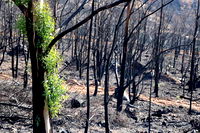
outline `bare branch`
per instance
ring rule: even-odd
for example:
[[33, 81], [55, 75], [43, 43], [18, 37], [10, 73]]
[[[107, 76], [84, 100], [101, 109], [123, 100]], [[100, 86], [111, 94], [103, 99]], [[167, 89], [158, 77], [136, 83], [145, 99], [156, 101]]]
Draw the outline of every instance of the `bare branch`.
[[[177, 46], [171, 47], [160, 52], [158, 55], [159, 56], [168, 52], [179, 47], [191, 46], [192, 42], [188, 43], [190, 44], [186, 44]], [[144, 67], [143, 66], [143, 70], [142, 68], [138, 73], [137, 71], [137, 74], [133, 75], [134, 78], [139, 72], [139, 74], [141, 74], [147, 70], [148, 66], [152, 65], [150, 64], [155, 60], [155, 56], [153, 59], [146, 63]], [[133, 77], [133, 79], [128, 82], [123, 88], [125, 89], [135, 80]], [[137, 86], [139, 84], [138, 82]]]
[[26, 7], [22, 4], [17, 3], [17, 0], [12, 0], [15, 4], [21, 11], [24, 15], [26, 17], [28, 17], [28, 11]]
[[108, 5], [106, 5], [102, 7], [101, 7], [96, 10], [90, 15], [80, 22], [68, 29], [62, 32], [55, 37], [50, 43], [47, 49], [44, 54], [47, 55], [51, 49], [55, 44], [57, 41], [70, 32], [78, 28], [87, 22], [93, 17], [98, 14], [98, 13], [107, 9], [109, 9], [118, 5], [122, 3], [128, 2], [132, 0], [119, 0], [115, 2]]
[[80, 7], [68, 18], [61, 24], [60, 28], [62, 28], [65, 24], [66, 28], [67, 26], [72, 19], [82, 10], [87, 1], [88, 0], [84, 0]]

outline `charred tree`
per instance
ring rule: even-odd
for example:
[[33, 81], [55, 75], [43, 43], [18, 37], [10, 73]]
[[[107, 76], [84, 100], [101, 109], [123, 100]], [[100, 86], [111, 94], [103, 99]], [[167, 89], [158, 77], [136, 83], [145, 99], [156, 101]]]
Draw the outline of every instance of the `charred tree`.
[[126, 64], [127, 56], [128, 40], [129, 24], [130, 16], [131, 14], [130, 1], [127, 7], [127, 17], [125, 27], [124, 39], [123, 46], [123, 50], [122, 61], [120, 71], [121, 72], [120, 75], [120, 85], [118, 89], [117, 100], [117, 110], [119, 113], [122, 109], [123, 97], [125, 89], [124, 87], [125, 79], [125, 72]]
[[[91, 46], [92, 34], [93, 20], [93, 16], [90, 21], [89, 34], [88, 46], [87, 55], [87, 78], [86, 76], [87, 80], [86, 78], [87, 82], [86, 80], [87, 92], [86, 96], [87, 102], [87, 109], [86, 124], [85, 131], [83, 132], [88, 133], [89, 124], [90, 110], [90, 82], [89, 84], [90, 76], [89, 78], [90, 74], [90, 56]], [[92, 7], [91, 11], [93, 14], [94, 8], [94, 0], [92, 0]]]
[[189, 84], [190, 100], [190, 107], [188, 113], [189, 114], [193, 113], [192, 112], [192, 104], [193, 92], [195, 88], [195, 72], [196, 74], [195, 70], [196, 56], [195, 57], [196, 51], [196, 38], [197, 32], [199, 28], [199, 15], [200, 17], [199, 12], [200, 0], [198, 0], [198, 3], [196, 12], [195, 27], [195, 28], [193, 36], [193, 40], [192, 49], [191, 53], [192, 53], [191, 61], [190, 74]]
[[158, 30], [158, 32], [156, 36], [157, 37], [156, 39], [154, 51], [154, 56], [155, 60], [154, 64], [155, 62], [154, 71], [154, 85], [155, 83], [154, 89], [155, 97], [158, 97], [158, 93], [159, 87], [158, 87], [160, 75], [160, 57], [161, 43], [160, 39], [161, 31], [163, 20], [163, 0], [161, 2], [160, 18], [159, 18], [160, 20]]

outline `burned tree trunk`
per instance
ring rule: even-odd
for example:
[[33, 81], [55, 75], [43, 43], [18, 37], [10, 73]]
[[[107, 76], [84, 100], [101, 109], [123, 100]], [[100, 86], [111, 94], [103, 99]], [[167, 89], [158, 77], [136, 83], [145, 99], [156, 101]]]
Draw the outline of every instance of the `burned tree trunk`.
[[155, 62], [154, 75], [155, 73], [154, 78], [154, 85], [155, 83], [154, 89], [155, 97], [158, 97], [158, 93], [159, 87], [158, 87], [160, 75], [160, 51], [161, 45], [160, 47], [161, 43], [160, 45], [161, 42], [160, 41], [161, 29], [163, 17], [163, 0], [162, 1], [161, 5], [160, 20], [158, 30], [156, 41], [154, 52], [155, 53], [154, 58], [155, 56], [155, 60], [154, 64]]
[[199, 25], [199, 12], [200, 0], [198, 0], [198, 3], [196, 13], [195, 25], [195, 29], [193, 37], [192, 53], [191, 63], [190, 74], [189, 86], [190, 98], [190, 107], [188, 113], [189, 114], [193, 113], [192, 112], [192, 105], [193, 91], [195, 88], [195, 72], [196, 74], [195, 69], [195, 65], [196, 59], [195, 55], [196, 51], [196, 37]]
[[123, 97], [125, 89], [124, 87], [125, 79], [125, 71], [126, 63], [127, 55], [128, 39], [129, 22], [131, 13], [130, 5], [130, 1], [129, 4], [127, 8], [127, 17], [125, 27], [125, 33], [124, 38], [123, 49], [123, 53], [121, 66], [120, 71], [121, 69], [120, 81], [120, 85], [118, 89], [117, 100], [117, 110], [119, 113], [122, 109]]
[[[90, 93], [89, 78], [89, 74], [90, 70], [89, 72], [90, 66], [90, 55], [91, 47], [92, 33], [93, 21], [93, 17], [90, 22], [89, 33], [89, 40], [88, 44], [87, 57], [87, 79], [86, 83], [87, 89], [86, 100], [87, 98], [87, 109], [86, 124], [85, 131], [83, 132], [88, 133], [89, 124], [90, 110]], [[92, 0], [92, 14], [94, 10], [94, 0]]]

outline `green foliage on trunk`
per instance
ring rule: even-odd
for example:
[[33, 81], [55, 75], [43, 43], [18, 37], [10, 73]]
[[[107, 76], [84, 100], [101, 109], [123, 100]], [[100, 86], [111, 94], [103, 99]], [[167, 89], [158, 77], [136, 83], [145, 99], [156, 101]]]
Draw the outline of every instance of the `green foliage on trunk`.
[[[36, 34], [38, 38], [36, 42], [37, 49], [41, 49], [40, 53], [38, 53], [38, 59], [42, 61], [43, 62], [43, 66], [45, 70], [45, 80], [43, 83], [45, 89], [44, 94], [48, 102], [49, 110], [52, 117], [54, 117], [58, 115], [60, 109], [62, 106], [61, 102], [65, 100], [67, 98], [66, 95], [66, 88], [63, 84], [63, 80], [59, 77], [59, 70], [58, 72], [60, 62], [62, 61], [60, 54], [58, 52], [54, 46], [48, 54], [48, 55], [44, 56], [44, 52], [47, 48], [52, 39], [54, 38], [53, 33], [55, 31], [54, 26], [55, 28], [55, 22], [53, 18], [52, 17], [50, 8], [48, 4], [46, 3], [40, 4], [42, 3], [36, 2], [34, 4], [33, 16], [34, 14], [34, 27]], [[25, 34], [26, 32], [26, 24], [25, 17], [21, 16], [18, 20], [17, 27], [21, 32]]]
[[44, 49], [42, 50], [45, 50], [46, 49], [48, 45], [54, 37], [53, 38], [53, 33], [55, 29], [54, 30], [55, 24], [55, 22], [51, 15], [51, 11], [49, 5], [46, 3], [45, 2], [42, 6], [40, 3], [36, 2], [35, 4], [34, 2], [34, 10], [33, 12], [35, 21], [34, 26], [34, 28], [37, 34], [40, 38], [37, 43], [37, 46]]
[[25, 17], [23, 15], [19, 15], [17, 19], [16, 26], [17, 30], [18, 28], [21, 33], [26, 35], [27, 34], [26, 29], [26, 24]]
[[28, 6], [28, 2], [31, 0], [16, 0], [15, 4], [16, 3], [18, 5], [24, 5], [26, 8]]
[[45, 57], [43, 59], [45, 66], [46, 71], [47, 71], [46, 75], [46, 79], [44, 83], [45, 91], [45, 96], [47, 97], [48, 101], [49, 109], [52, 116], [53, 117], [57, 116], [57, 113], [58, 115], [60, 109], [62, 106], [61, 102], [67, 98], [66, 95], [64, 95], [66, 91], [66, 89], [63, 84], [63, 80], [59, 77], [59, 73], [58, 69], [60, 60], [61, 62], [61, 58], [60, 56], [55, 48], [52, 48], [52, 49], [49, 54]]

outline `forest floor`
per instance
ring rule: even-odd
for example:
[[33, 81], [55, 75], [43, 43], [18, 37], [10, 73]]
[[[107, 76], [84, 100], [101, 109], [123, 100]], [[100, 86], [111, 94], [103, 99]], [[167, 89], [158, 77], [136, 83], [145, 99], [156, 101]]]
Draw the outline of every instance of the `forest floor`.
[[[199, 87], [194, 93], [194, 99], [198, 99], [192, 103], [192, 107], [193, 111], [191, 115], [188, 115], [189, 104], [189, 100], [181, 98], [182, 92], [183, 92], [180, 84], [172, 77], [163, 75], [159, 84], [159, 97], [156, 99], [152, 93], [152, 96], [150, 125], [152, 133], [193, 133], [200, 132], [200, 99], [200, 91]], [[10, 64], [4, 63], [1, 65], [0, 76], [0, 133], [28, 133], [32, 132], [32, 122], [31, 87], [24, 89], [23, 84], [22, 71], [23, 64], [20, 68], [19, 79], [12, 79], [10, 68]], [[116, 99], [112, 96], [115, 87], [111, 85], [109, 93], [111, 97], [108, 105], [109, 119], [109, 126], [112, 133], [144, 133], [148, 131], [149, 125], [148, 119], [149, 103], [149, 95], [151, 80], [145, 80], [142, 87], [143, 88], [142, 93], [137, 101], [130, 108], [127, 101], [124, 101], [123, 106], [123, 110], [120, 114], [116, 112]], [[69, 98], [63, 102], [63, 107], [57, 118], [53, 118], [52, 121], [54, 132], [71, 133], [82, 133], [84, 132], [86, 113], [86, 93], [85, 80], [80, 80], [75, 76], [77, 72], [69, 72], [64, 73], [69, 76], [66, 81]], [[90, 93], [91, 95], [90, 99], [91, 103], [90, 114], [90, 125], [89, 129], [90, 133], [105, 133], [104, 108], [103, 97], [104, 87], [99, 87], [97, 96], [93, 96], [94, 88], [92, 84], [92, 78], [91, 80]], [[72, 106], [72, 102], [77, 101], [81, 103], [80, 107], [74, 108]], [[185, 97], [189, 97], [190, 94], [187, 91]], [[7, 62], [10, 62], [8, 58]]]

